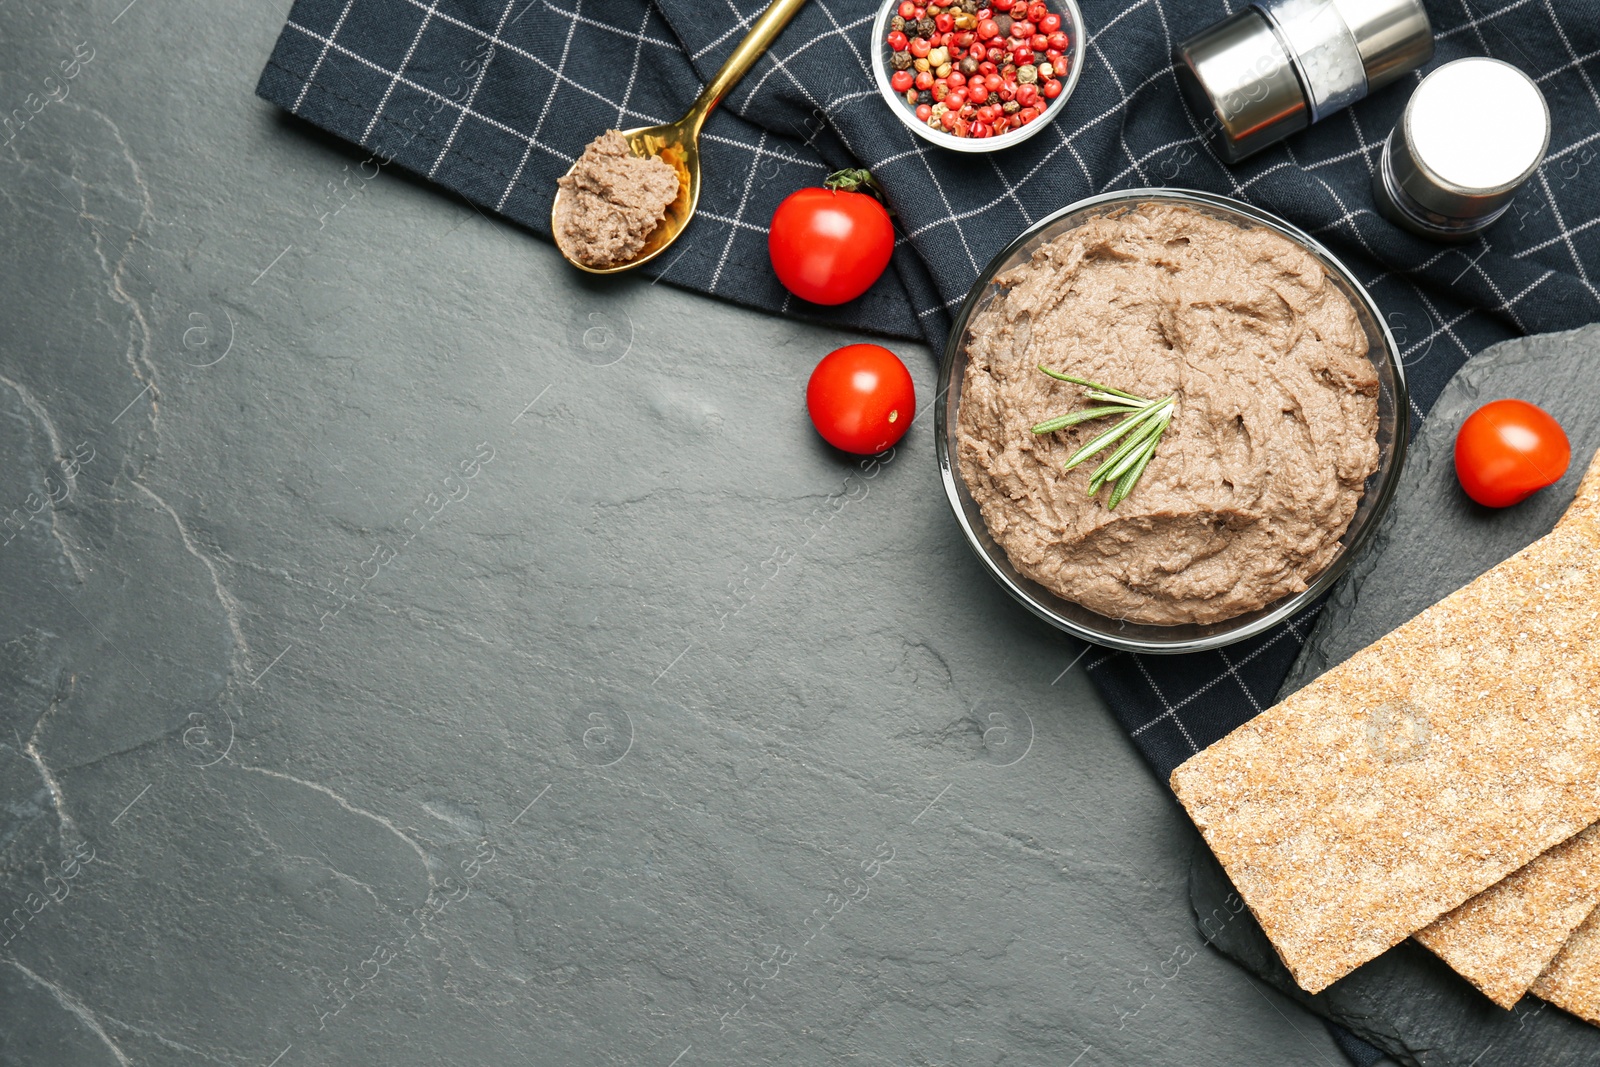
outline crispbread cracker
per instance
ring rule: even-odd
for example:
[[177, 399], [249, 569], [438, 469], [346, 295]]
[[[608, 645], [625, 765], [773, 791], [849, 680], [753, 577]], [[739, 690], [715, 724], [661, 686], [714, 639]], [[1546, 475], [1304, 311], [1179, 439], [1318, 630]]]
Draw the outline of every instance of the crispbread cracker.
[[1579, 486], [1574, 501], [1557, 525], [1558, 529], [1565, 525], [1583, 520], [1591, 522], [1600, 522], [1600, 455], [1597, 455]]
[[[1315, 993], [1600, 818], [1600, 713], [1592, 704], [1600, 687], [1600, 648], [1591, 636], [1600, 612], [1600, 510], [1591, 491], [1557, 529], [1178, 767], [1170, 782], [1299, 985]], [[1600, 459], [1584, 488], [1600, 490]]]
[[1593, 912], [1600, 897], [1600, 826], [1599, 822], [1544, 853], [1413, 936], [1502, 1008], [1512, 1008], [1561, 950], [1575, 929]]
[[1600, 908], [1597, 908], [1569, 939], [1563, 950], [1534, 984], [1531, 991], [1537, 996], [1593, 1024], [1600, 1025]]

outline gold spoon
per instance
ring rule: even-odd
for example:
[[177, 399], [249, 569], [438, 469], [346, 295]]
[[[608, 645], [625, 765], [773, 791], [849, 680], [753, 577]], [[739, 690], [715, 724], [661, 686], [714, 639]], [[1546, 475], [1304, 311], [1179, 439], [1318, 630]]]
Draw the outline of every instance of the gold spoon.
[[709, 113], [741, 79], [803, 5], [806, 0], [773, 0], [720, 68], [682, 119], [669, 124], [622, 131], [633, 156], [643, 158], [658, 157], [678, 172], [680, 187], [676, 200], [667, 208], [666, 216], [637, 255], [627, 263], [605, 268], [589, 267], [575, 258], [560, 242], [560, 229], [556, 222], [565, 191], [558, 187], [552, 210], [552, 230], [563, 257], [583, 271], [602, 275], [619, 273], [645, 264], [666, 250], [688, 225], [697, 207], [701, 183], [698, 137]]

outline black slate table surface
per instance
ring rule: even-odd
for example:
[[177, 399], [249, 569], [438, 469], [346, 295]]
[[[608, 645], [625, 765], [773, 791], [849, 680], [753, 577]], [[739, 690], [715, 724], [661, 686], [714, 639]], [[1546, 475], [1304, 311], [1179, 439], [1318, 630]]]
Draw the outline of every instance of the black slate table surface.
[[[814, 361], [851, 337], [629, 279], [600, 285], [566, 268], [548, 245], [435, 190], [367, 162], [253, 97], [251, 87], [289, 6], [186, 0], [12, 0], [0, 6], [0, 107], [12, 116], [1, 155], [0, 514], [0, 1064], [602, 1064], [1339, 1064], [1315, 1019], [1205, 947], [1185, 898], [1192, 829], [1097, 701], [1074, 646], [1012, 604], [970, 555], [945, 507], [924, 419], [888, 461], [864, 465], [829, 452], [808, 428], [800, 395]], [[902, 347], [923, 398], [931, 397], [932, 354]]]

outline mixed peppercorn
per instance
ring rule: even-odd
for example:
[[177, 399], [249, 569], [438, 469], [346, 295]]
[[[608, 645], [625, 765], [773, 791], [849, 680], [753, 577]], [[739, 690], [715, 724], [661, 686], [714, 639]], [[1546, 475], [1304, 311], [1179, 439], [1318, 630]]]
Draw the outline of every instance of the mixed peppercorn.
[[1061, 17], [1036, 0], [956, 0], [926, 0], [925, 4], [904, 0], [891, 20], [886, 41], [890, 48], [891, 85], [925, 124], [958, 137], [992, 137], [1015, 130], [1037, 119], [1064, 90], [1071, 42]]

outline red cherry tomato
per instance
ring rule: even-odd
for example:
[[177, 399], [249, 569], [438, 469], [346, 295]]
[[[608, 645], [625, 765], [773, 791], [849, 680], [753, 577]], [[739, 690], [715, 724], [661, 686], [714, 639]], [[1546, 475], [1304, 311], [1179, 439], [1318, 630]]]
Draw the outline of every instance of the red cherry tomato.
[[893, 227], [886, 209], [875, 197], [851, 190], [870, 181], [865, 171], [843, 171], [829, 177], [826, 188], [809, 188], [796, 191], [780, 203], [772, 219], [769, 235], [769, 255], [780, 282], [798, 297], [817, 304], [838, 305], [860, 296], [880, 277], [890, 261], [894, 243]]
[[915, 396], [913, 380], [902, 362], [889, 350], [873, 343], [852, 344], [831, 352], [820, 361], [809, 379], [806, 395], [807, 408], [814, 426], [824, 439], [841, 450], [862, 456], [882, 453], [902, 438], [915, 415]]
[[1489, 402], [1469, 416], [1458, 433], [1455, 446], [1455, 464], [1461, 486], [1472, 499], [1489, 507], [1506, 507], [1522, 501], [1535, 492], [1558, 482], [1570, 466], [1571, 450], [1567, 436], [1555, 419], [1541, 408], [1521, 400], [1508, 399]]

